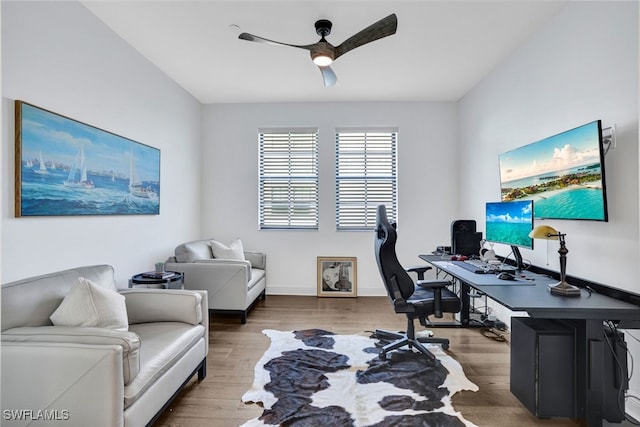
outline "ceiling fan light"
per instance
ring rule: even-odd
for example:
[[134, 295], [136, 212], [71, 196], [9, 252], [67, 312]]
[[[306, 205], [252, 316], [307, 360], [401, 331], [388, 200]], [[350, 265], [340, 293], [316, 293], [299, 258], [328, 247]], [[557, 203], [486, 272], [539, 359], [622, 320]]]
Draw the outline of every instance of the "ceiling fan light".
[[334, 61], [331, 57], [327, 55], [320, 54], [313, 57], [313, 62], [318, 66], [328, 66]]

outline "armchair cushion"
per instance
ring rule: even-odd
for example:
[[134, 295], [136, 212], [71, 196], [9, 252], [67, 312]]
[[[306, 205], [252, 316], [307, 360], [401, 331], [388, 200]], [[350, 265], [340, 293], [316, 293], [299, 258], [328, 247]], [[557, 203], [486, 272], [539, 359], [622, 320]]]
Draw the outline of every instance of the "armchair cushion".
[[212, 259], [213, 257], [212, 250], [209, 241], [203, 240], [196, 240], [198, 241], [193, 241], [182, 244], [175, 248], [175, 255], [178, 262], [193, 262], [200, 259]]
[[51, 322], [57, 326], [91, 326], [124, 331], [128, 331], [128, 320], [124, 297], [114, 290], [102, 287], [83, 277], [79, 277], [74, 285], [58, 307], [50, 316]]
[[245, 259], [242, 241], [240, 239], [236, 239], [227, 246], [220, 242], [213, 239], [211, 241], [211, 247], [214, 258], [219, 259], [241, 260], [245, 260]]

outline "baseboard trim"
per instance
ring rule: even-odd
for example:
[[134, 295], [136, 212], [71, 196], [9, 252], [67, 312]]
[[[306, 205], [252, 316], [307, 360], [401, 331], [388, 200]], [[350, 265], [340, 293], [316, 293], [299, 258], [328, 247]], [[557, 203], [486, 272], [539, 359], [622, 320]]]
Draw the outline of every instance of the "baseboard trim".
[[625, 403], [626, 407], [626, 411], [627, 416], [631, 417], [634, 421], [639, 420], [640, 420], [640, 403], [639, 403], [634, 399], [627, 399]]
[[[267, 295], [280, 295], [303, 296], [316, 296], [317, 294], [315, 289], [311, 290], [307, 287], [282, 287], [272, 286], [268, 285], [266, 291]], [[357, 288], [357, 296], [388, 296], [384, 291], [379, 289], [363, 288]]]

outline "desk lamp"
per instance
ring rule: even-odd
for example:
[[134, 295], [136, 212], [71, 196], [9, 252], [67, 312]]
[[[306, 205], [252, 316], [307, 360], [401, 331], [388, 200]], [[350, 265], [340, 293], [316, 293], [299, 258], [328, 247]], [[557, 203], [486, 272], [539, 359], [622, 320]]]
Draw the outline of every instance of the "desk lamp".
[[568, 252], [565, 243], [565, 233], [560, 233], [552, 227], [545, 225], [535, 227], [529, 234], [529, 237], [535, 239], [556, 240], [560, 240], [560, 247], [558, 251], [560, 255], [560, 282], [556, 284], [550, 284], [549, 287], [551, 294], [562, 296], [580, 296], [580, 290], [578, 287], [571, 285], [566, 282], [566, 256]]

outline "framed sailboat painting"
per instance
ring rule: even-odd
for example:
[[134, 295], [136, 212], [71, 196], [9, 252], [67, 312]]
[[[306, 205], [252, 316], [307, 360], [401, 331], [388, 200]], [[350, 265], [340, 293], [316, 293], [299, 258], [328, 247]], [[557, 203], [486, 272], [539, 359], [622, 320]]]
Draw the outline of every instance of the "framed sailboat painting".
[[52, 112], [16, 99], [15, 104], [15, 200], [15, 217], [36, 216], [113, 215], [159, 214], [160, 200], [160, 150]]

